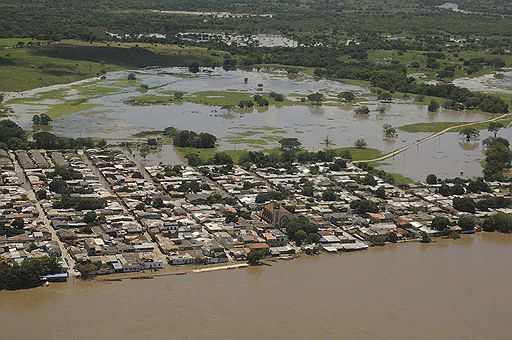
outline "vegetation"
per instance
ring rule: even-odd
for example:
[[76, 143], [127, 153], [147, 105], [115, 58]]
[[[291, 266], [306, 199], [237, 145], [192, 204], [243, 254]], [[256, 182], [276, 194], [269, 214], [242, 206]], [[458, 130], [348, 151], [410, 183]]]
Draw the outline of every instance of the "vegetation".
[[285, 224], [286, 232], [290, 240], [295, 241], [297, 245], [306, 244], [317, 243], [321, 237], [318, 234], [318, 229], [317, 225], [311, 222], [304, 217], [300, 216], [300, 217], [293, 219], [289, 221]]
[[492, 139], [488, 144], [487, 148], [485, 152], [485, 161], [483, 170], [485, 179], [491, 181], [496, 181], [504, 180], [506, 172], [510, 169], [512, 158], [512, 152], [510, 148], [508, 140], [498, 137]]
[[497, 231], [505, 233], [512, 233], [512, 215], [503, 213], [497, 213], [484, 219], [482, 225], [483, 230], [490, 232]]
[[255, 265], [259, 263], [260, 261], [261, 260], [265, 258], [266, 254], [264, 250], [260, 249], [256, 249], [254, 250], [253, 250], [247, 254], [247, 260], [250, 265]]
[[216, 143], [217, 139], [214, 135], [207, 133], [203, 132], [197, 133], [193, 131], [185, 130], [179, 130], [173, 127], [169, 127], [164, 130], [164, 135], [172, 138], [174, 146], [183, 147], [188, 147], [204, 149], [209, 149], [214, 148]]
[[26, 259], [20, 264], [15, 263], [11, 265], [0, 261], [0, 290], [12, 290], [32, 288], [41, 285], [40, 277], [50, 274], [61, 273], [61, 267], [58, 262], [56, 257], [42, 257], [38, 258]]

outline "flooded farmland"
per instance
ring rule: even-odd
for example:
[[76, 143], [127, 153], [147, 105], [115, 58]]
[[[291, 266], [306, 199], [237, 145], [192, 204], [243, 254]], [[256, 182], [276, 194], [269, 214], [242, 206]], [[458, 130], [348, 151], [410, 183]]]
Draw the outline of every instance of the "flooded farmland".
[[[383, 104], [377, 101], [367, 88], [323, 79], [319, 80], [301, 73], [291, 75], [279, 70], [225, 71], [218, 69], [192, 74], [183, 68], [141, 70], [136, 73], [137, 81], [126, 81], [128, 72], [114, 72], [106, 75], [106, 79], [37, 95], [26, 94], [9, 102], [15, 111], [14, 119], [26, 128], [30, 128], [33, 114], [46, 112], [53, 113], [54, 121], [50, 129], [54, 133], [76, 137], [100, 137], [115, 141], [134, 139], [133, 135], [144, 131], [161, 130], [168, 126], [212, 133], [219, 138], [219, 150], [261, 150], [276, 147], [279, 139], [285, 136], [298, 138], [307, 149], [316, 151], [323, 148], [322, 142], [327, 135], [337, 147], [352, 146], [355, 140], [363, 137], [369, 146], [386, 153], [410, 144], [430, 134], [399, 131], [398, 138], [391, 140], [383, 139], [383, 124], [389, 124], [395, 127], [423, 122], [471, 122], [492, 118], [477, 111], [454, 111], [441, 109], [438, 113], [427, 113], [426, 103], [418, 103], [411, 99], [397, 99], [390, 103]], [[440, 141], [432, 140], [386, 161], [385, 169], [395, 172], [399, 172], [418, 180], [433, 172], [448, 176], [473, 176], [481, 174], [482, 149], [479, 140], [469, 146], [463, 143], [456, 132], [440, 136]], [[232, 95], [235, 107], [239, 96], [268, 93], [272, 91], [285, 95], [293, 101], [268, 107], [241, 111], [207, 103]], [[185, 93], [184, 102], [134, 106], [127, 103], [130, 98], [165, 98], [177, 92]], [[349, 90], [358, 93], [363, 101], [356, 105], [338, 103], [335, 96], [340, 92]], [[301, 102], [300, 98], [317, 91], [324, 93], [328, 100], [321, 106]], [[160, 153], [170, 153], [153, 159], [177, 161], [177, 157], [170, 146]], [[367, 105], [371, 111], [369, 115], [358, 115], [353, 112], [358, 105]], [[378, 107], [384, 107], [385, 113], [377, 112]], [[188, 102], [188, 97], [196, 100]]]

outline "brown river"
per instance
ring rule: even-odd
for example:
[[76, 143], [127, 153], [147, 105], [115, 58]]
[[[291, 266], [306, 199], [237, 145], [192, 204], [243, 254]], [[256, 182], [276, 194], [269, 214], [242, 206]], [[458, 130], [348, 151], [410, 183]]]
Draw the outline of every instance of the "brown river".
[[439, 240], [434, 244], [412, 243], [373, 248], [365, 252], [301, 258], [293, 261], [274, 263], [270, 266], [156, 278], [152, 280], [129, 280], [109, 283], [76, 281], [32, 290], [0, 293], [1, 339], [288, 339], [510, 339], [512, 332], [512, 267], [512, 235], [484, 234], [466, 236], [459, 240]]

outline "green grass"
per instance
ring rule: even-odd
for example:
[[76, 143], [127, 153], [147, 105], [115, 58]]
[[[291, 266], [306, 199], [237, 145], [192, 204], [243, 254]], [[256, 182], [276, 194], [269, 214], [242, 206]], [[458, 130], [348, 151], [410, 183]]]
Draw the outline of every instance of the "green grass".
[[57, 84], [69, 83], [79, 80], [93, 77], [103, 70], [108, 71], [159, 65], [164, 67], [177, 66], [186, 66], [195, 61], [202, 65], [221, 64], [222, 60], [221, 54], [202, 48], [194, 47], [186, 48], [170, 45], [158, 45], [139, 43], [135, 49], [135, 43], [117, 43], [110, 45], [106, 43], [88, 43], [77, 41], [64, 41], [58, 44], [46, 45], [38, 47], [15, 48], [0, 50], [0, 75], [0, 91], [22, 91]]
[[332, 149], [338, 153], [340, 153], [344, 151], [348, 151], [351, 155], [353, 160], [355, 161], [368, 160], [380, 157], [382, 155], [381, 151], [378, 150], [373, 148], [366, 148], [362, 149], [353, 147], [345, 147], [341, 148], [338, 148]]
[[[417, 133], [418, 132], [427, 132], [434, 133], [439, 132], [445, 129], [467, 123], [468, 122], [430, 122], [426, 123], [420, 123], [405, 125], [398, 128], [401, 130], [407, 132]], [[450, 132], [459, 132], [463, 129], [468, 127], [473, 128], [479, 130], [487, 130], [489, 123], [476, 122], [469, 126], [451, 129]], [[511, 121], [507, 119], [499, 121], [506, 127]]]
[[240, 145], [238, 144], [255, 145], [266, 145], [269, 143], [263, 138], [258, 139], [252, 138], [243, 138], [229, 137], [224, 139], [226, 143]]
[[158, 136], [163, 134], [163, 131], [161, 130], [149, 130], [147, 131], [142, 131], [134, 134], [131, 136], [138, 138], [143, 138], [153, 136]]
[[[185, 94], [182, 99], [176, 99], [172, 94], [176, 93], [171, 90], [166, 90], [161, 92], [170, 95], [144, 95], [131, 97], [125, 100], [125, 103], [130, 105], [137, 106], [164, 105], [177, 104], [185, 102], [204, 105], [207, 106], [215, 106], [219, 107], [226, 106], [233, 106], [239, 111], [238, 104], [243, 100], [253, 100], [253, 94], [239, 91], [202, 91]], [[284, 102], [276, 102], [267, 97], [269, 101], [269, 105], [283, 106], [288, 105], [294, 105], [295, 103], [289, 100], [285, 100]], [[261, 95], [265, 96], [267, 95], [262, 93]], [[260, 107], [255, 107], [256, 109], [260, 109]]]
[[52, 118], [58, 118], [64, 115], [92, 109], [98, 106], [97, 104], [76, 103], [72, 102], [65, 103], [53, 105], [48, 109], [47, 114]]
[[414, 180], [410, 178], [405, 176], [398, 173], [387, 173], [393, 177], [396, 186], [397, 185], [410, 184], [415, 183], [415, 181]]
[[187, 156], [186, 155], [194, 153], [198, 155], [201, 160], [205, 162], [214, 156], [218, 152], [224, 152], [228, 154], [232, 158], [235, 163], [237, 163], [242, 155], [247, 154], [247, 151], [241, 150], [219, 150], [215, 148], [213, 149], [203, 149], [187, 147], [175, 147], [175, 150], [183, 157]]
[[144, 106], [159, 105], [163, 105], [178, 104], [183, 103], [183, 100], [176, 99], [174, 96], [169, 96], [147, 95], [141, 96], [136, 96], [128, 98], [123, 102], [128, 105], [137, 106]]
[[37, 42], [44, 43], [45, 41], [35, 39], [31, 38], [0, 38], [0, 47], [14, 47], [20, 42], [25, 43], [23, 44], [31, 43], [35, 43]]

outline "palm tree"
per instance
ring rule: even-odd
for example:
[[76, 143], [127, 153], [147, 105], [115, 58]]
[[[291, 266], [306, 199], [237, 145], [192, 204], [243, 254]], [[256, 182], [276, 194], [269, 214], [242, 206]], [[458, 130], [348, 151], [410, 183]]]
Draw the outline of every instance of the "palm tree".
[[329, 149], [331, 147], [329, 146], [333, 146], [335, 145], [332, 141], [332, 139], [331, 141], [328, 135], [326, 137], [321, 144], [325, 145], [325, 149]]
[[493, 133], [495, 139], [497, 137], [497, 133], [503, 128], [504, 128], [504, 125], [502, 123], [496, 122], [490, 122], [488, 126], [488, 131]]

